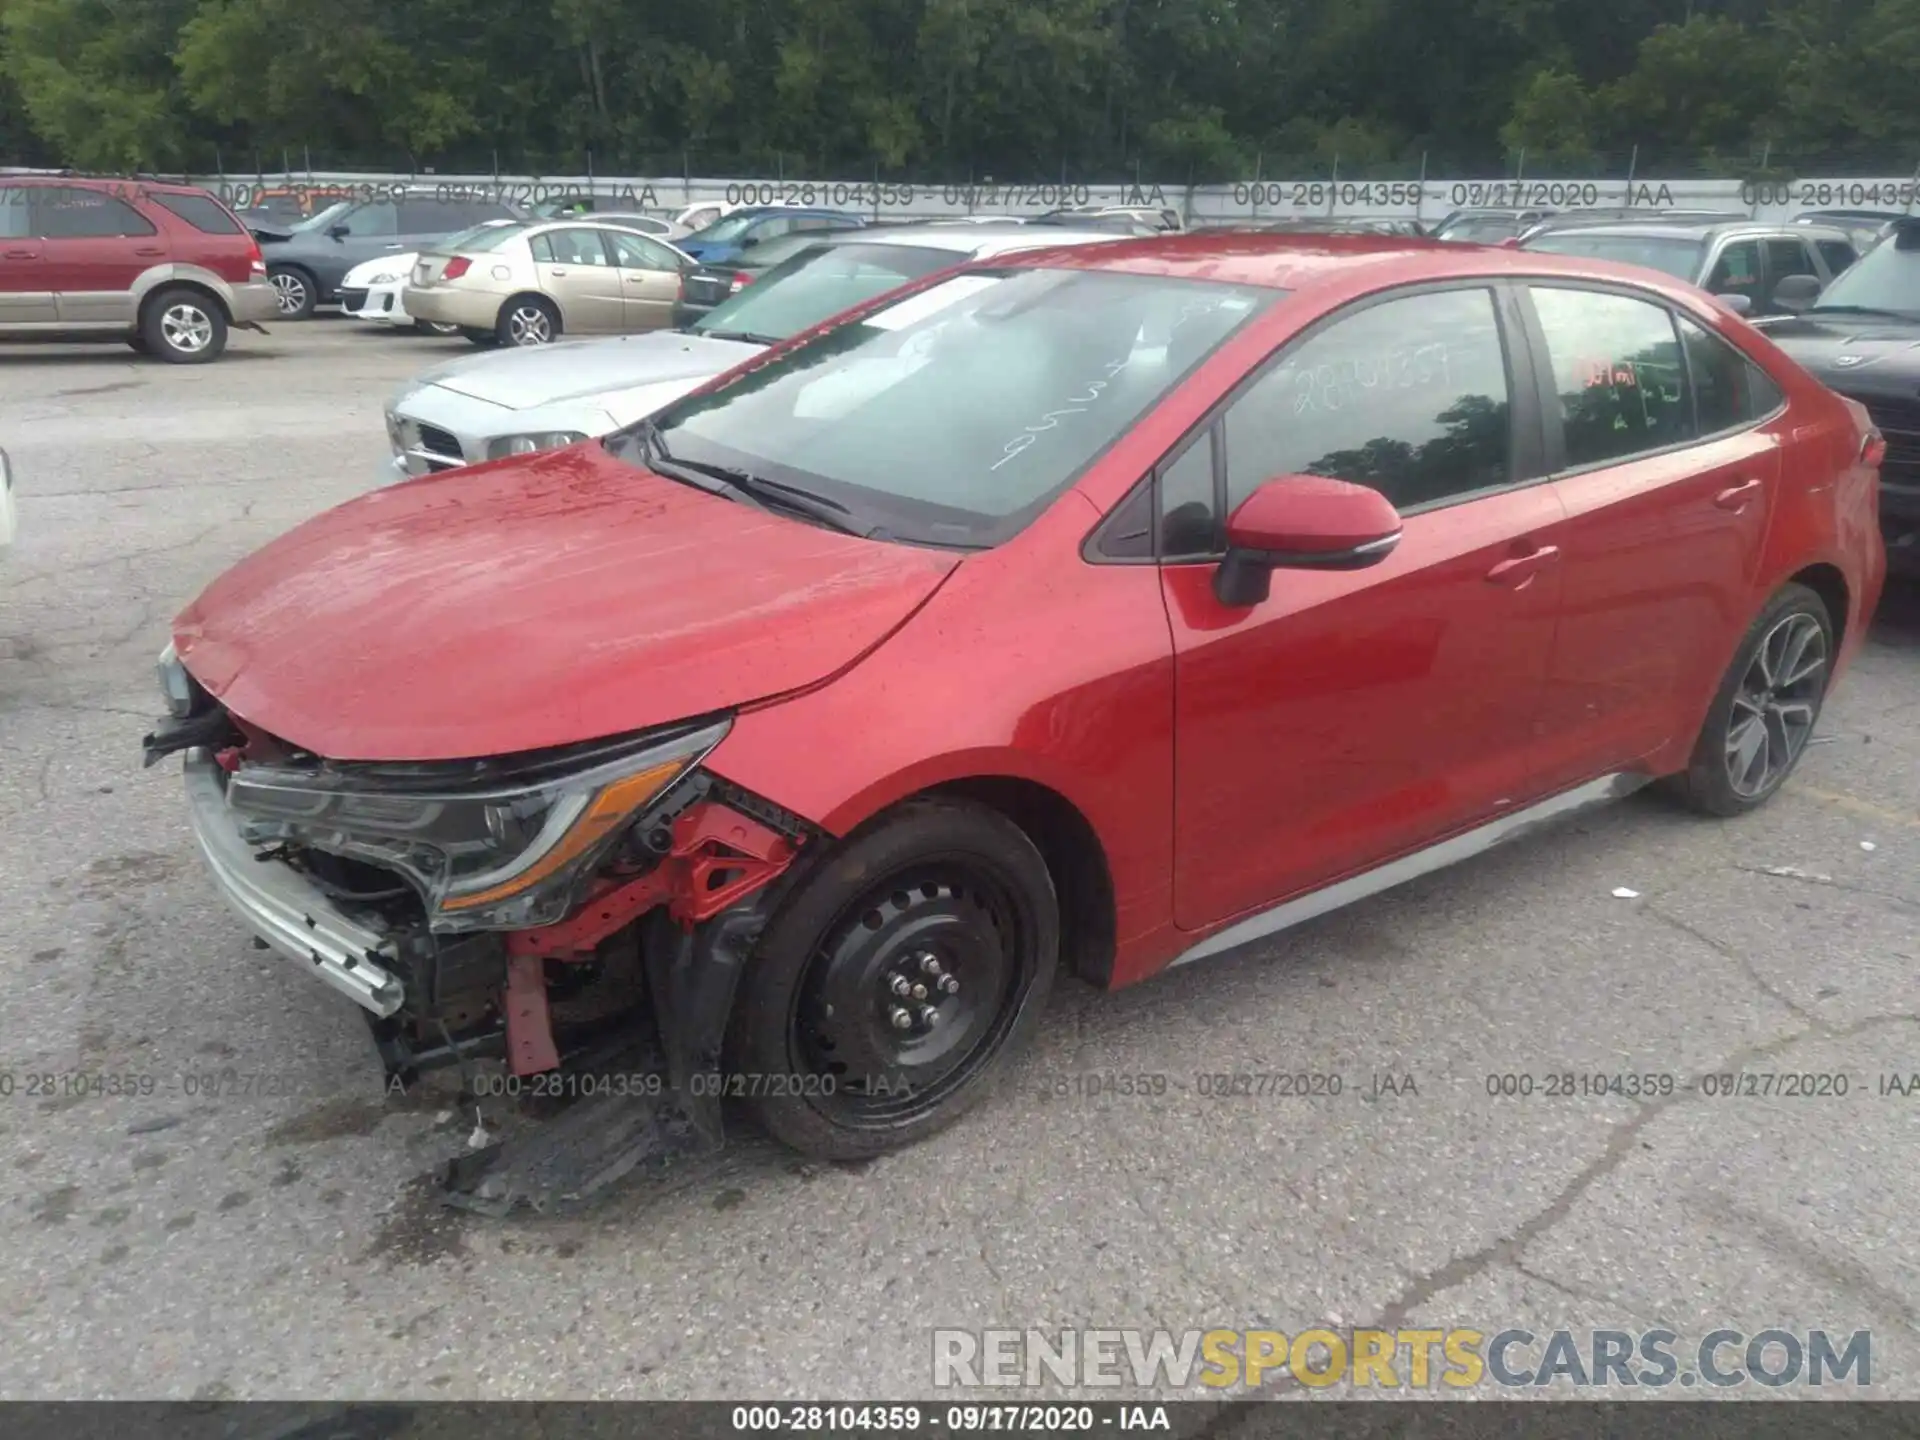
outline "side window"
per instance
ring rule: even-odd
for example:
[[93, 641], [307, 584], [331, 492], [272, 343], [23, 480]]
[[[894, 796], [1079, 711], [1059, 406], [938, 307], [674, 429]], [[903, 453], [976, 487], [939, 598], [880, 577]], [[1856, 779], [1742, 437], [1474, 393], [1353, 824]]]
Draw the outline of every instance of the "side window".
[[795, 223], [792, 217], [782, 216], [774, 216], [758, 221], [749, 227], [747, 235], [757, 242], [762, 244], [791, 232]]
[[1853, 247], [1845, 242], [1836, 240], [1818, 240], [1816, 244], [1822, 258], [1825, 262], [1831, 275], [1837, 277], [1852, 265], [1859, 258]]
[[419, 235], [449, 234], [466, 229], [479, 222], [470, 217], [467, 208], [430, 199], [402, 201], [399, 208], [399, 233]]
[[1232, 404], [1224, 416], [1229, 514], [1263, 482], [1289, 474], [1320, 475], [1372, 486], [1403, 511], [1505, 485], [1511, 478], [1509, 386], [1503, 344], [1491, 290], [1474, 288], [1415, 295], [1370, 306], [1301, 343]]
[[602, 235], [614, 251], [620, 268], [633, 270], [677, 272], [682, 268], [672, 251], [644, 236], [610, 231]]
[[1217, 549], [1218, 529], [1215, 499], [1214, 427], [1209, 426], [1177, 457], [1163, 464], [1157, 478], [1158, 508], [1158, 555], [1166, 559], [1209, 554]]
[[1772, 238], [1766, 242], [1768, 271], [1766, 305], [1770, 308], [1775, 305], [1774, 290], [1780, 281], [1791, 276], [1818, 276], [1818, 270], [1805, 244], [1799, 238]]
[[1665, 307], [1617, 294], [1535, 286], [1530, 291], [1545, 335], [1565, 435], [1566, 465], [1574, 468], [1618, 461], [1693, 438], [1692, 401], [1672, 315]]
[[392, 236], [398, 234], [398, 207], [391, 199], [365, 203], [342, 214], [335, 223], [346, 227], [350, 236], [357, 238]]
[[1758, 305], [1760, 284], [1760, 255], [1757, 241], [1739, 241], [1726, 245], [1703, 287], [1715, 295], [1736, 294], [1745, 296]]
[[213, 234], [243, 234], [243, 229], [226, 209], [210, 196], [166, 193], [156, 193], [151, 198], [156, 203], [201, 232]]
[[601, 241], [600, 231], [582, 228], [565, 228], [536, 238], [535, 243], [545, 242], [548, 251], [544, 256], [536, 249], [536, 257], [557, 265], [596, 267], [609, 267], [610, 259]]
[[0, 187], [0, 240], [28, 238], [31, 233], [28, 221], [27, 203], [29, 191], [22, 187]]
[[148, 236], [156, 233], [155, 227], [131, 206], [116, 197], [98, 191], [58, 187], [47, 187], [29, 191], [33, 202], [33, 233], [45, 239], [100, 238]]
[[1779, 405], [1783, 398], [1770, 378], [1732, 346], [1683, 316], [1678, 319], [1689, 375], [1696, 398], [1699, 434], [1709, 436], [1759, 421]]
[[802, 216], [793, 218], [792, 229], [794, 233], [815, 233], [836, 231], [849, 228], [847, 222], [837, 217], [829, 216]]

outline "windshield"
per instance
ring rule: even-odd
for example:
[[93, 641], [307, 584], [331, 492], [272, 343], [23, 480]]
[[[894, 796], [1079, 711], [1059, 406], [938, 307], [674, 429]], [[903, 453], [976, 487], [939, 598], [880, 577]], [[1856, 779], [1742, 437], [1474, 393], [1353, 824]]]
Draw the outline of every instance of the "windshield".
[[744, 213], [725, 217], [687, 238], [691, 241], [703, 243], [727, 244], [740, 236], [761, 216], [757, 213]]
[[696, 332], [734, 334], [780, 341], [913, 279], [965, 262], [967, 253], [938, 248], [864, 243], [823, 246], [816, 241], [707, 313], [690, 327]]
[[1920, 235], [1912, 239], [1899, 232], [1879, 243], [1831, 282], [1813, 308], [1817, 311], [1846, 307], [1920, 316]]
[[820, 333], [766, 363], [746, 368], [718, 387], [687, 397], [606, 443], [615, 453], [639, 466], [651, 439], [688, 467], [723, 467], [808, 493], [844, 510], [863, 532], [934, 545], [974, 548], [997, 544], [1016, 533], [1236, 329], [1284, 293], [1276, 290], [1110, 272], [1026, 268], [963, 273]]
[[1592, 233], [1575, 231], [1545, 233], [1526, 244], [1529, 250], [1636, 265], [1657, 270], [1690, 283], [1695, 281], [1703, 259], [1704, 241], [1680, 237]]
[[337, 201], [307, 219], [294, 224], [290, 228], [292, 234], [317, 230], [332, 223], [352, 207], [353, 201]]

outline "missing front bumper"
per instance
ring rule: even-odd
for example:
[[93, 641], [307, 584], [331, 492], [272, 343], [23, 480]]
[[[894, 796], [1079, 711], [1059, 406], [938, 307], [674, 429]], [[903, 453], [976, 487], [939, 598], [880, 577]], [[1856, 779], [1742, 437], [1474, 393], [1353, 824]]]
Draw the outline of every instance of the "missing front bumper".
[[221, 894], [261, 941], [380, 1019], [394, 1016], [405, 1003], [404, 985], [391, 969], [397, 959], [390, 938], [346, 914], [312, 882], [281, 860], [260, 859], [244, 839], [227, 804], [222, 772], [207, 749], [195, 749], [186, 756], [185, 777], [192, 828]]

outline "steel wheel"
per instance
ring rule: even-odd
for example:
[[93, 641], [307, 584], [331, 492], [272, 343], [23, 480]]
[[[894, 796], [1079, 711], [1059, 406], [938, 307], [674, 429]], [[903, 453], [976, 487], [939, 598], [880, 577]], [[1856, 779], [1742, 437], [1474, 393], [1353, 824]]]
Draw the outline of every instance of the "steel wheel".
[[1748, 800], [1760, 798], [1778, 786], [1797, 761], [1813, 731], [1829, 663], [1827, 638], [1817, 619], [1803, 611], [1786, 615], [1766, 632], [1732, 697], [1725, 747], [1728, 783], [1736, 795]]
[[519, 302], [508, 312], [505, 325], [507, 342], [517, 347], [551, 343], [554, 338], [554, 326], [551, 316], [545, 307], [535, 302]]
[[182, 354], [195, 355], [204, 351], [212, 344], [214, 336], [213, 321], [203, 308], [190, 302], [175, 302], [161, 312], [160, 324], [165, 343]]
[[282, 315], [289, 318], [300, 318], [310, 311], [312, 307], [307, 283], [299, 273], [291, 271], [276, 271], [269, 277], [278, 309]]

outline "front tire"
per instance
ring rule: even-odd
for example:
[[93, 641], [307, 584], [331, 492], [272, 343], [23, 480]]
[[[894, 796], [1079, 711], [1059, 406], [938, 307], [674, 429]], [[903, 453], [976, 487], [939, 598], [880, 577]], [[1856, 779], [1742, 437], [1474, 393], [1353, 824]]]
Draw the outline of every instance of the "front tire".
[[552, 343], [561, 333], [560, 313], [553, 304], [540, 296], [521, 295], [514, 297], [501, 307], [495, 331], [499, 343], [506, 346], [523, 347]]
[[1830, 680], [1834, 650], [1833, 622], [1821, 597], [1804, 586], [1790, 583], [1771, 599], [1749, 629], [1715, 697], [1686, 771], [1672, 780], [1671, 789], [1688, 807], [1715, 817], [1732, 817], [1758, 808], [1775, 794], [1798, 765], [1816, 726]]
[[194, 364], [212, 362], [224, 352], [228, 338], [228, 324], [220, 305], [200, 292], [186, 289], [166, 289], [150, 297], [141, 311], [140, 337], [146, 353], [171, 364]]
[[298, 267], [269, 267], [269, 282], [274, 292], [280, 319], [286, 321], [305, 320], [312, 315], [318, 300], [318, 288], [312, 276]]
[[1024, 831], [996, 812], [965, 803], [913, 801], [840, 847], [786, 899], [755, 950], [731, 1021], [728, 1060], [764, 1129], [802, 1154], [826, 1160], [857, 1160], [911, 1145], [947, 1127], [983, 1100], [1039, 1024], [1059, 966], [1059, 903], [1045, 860]]

